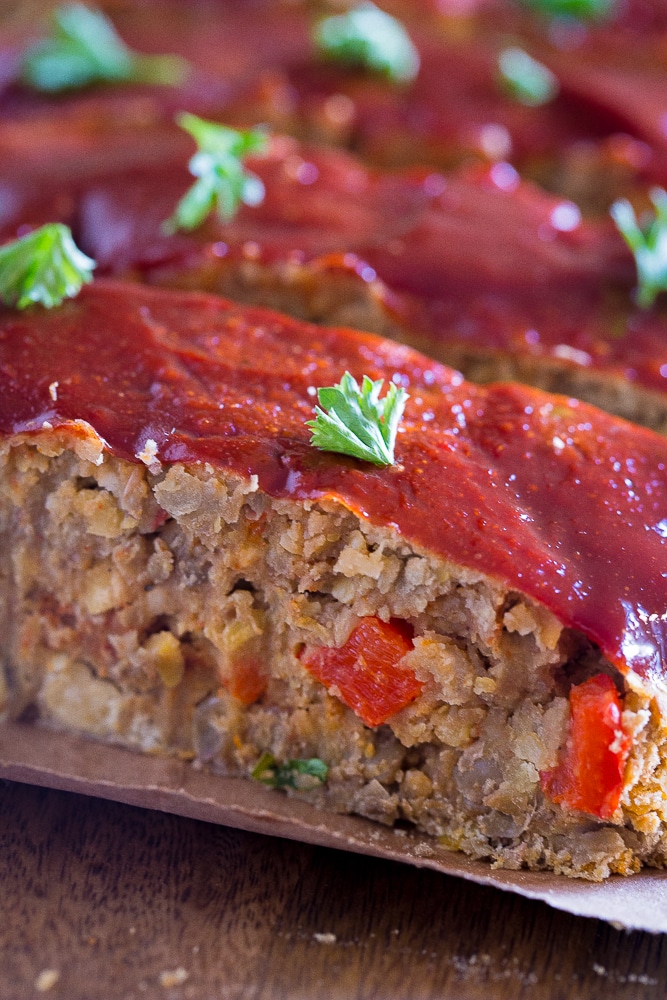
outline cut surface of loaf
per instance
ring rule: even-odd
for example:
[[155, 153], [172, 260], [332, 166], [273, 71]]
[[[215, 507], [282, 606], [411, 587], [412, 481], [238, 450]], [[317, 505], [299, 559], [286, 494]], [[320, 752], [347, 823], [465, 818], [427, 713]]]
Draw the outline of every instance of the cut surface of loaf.
[[[58, 310], [2, 314], [0, 329], [2, 472], [0, 491], [4, 625], [2, 700], [6, 715], [45, 725], [151, 752], [177, 753], [217, 772], [273, 783], [326, 809], [354, 812], [385, 823], [408, 822], [473, 856], [593, 878], [664, 862], [666, 764], [664, 684], [667, 627], [665, 441], [575, 401], [516, 386], [470, 387], [459, 375], [400, 345], [345, 330], [329, 330], [209, 297], [97, 282]], [[392, 466], [383, 469], [311, 447], [308, 428], [316, 387], [337, 383], [345, 370], [403, 385], [410, 394]]]

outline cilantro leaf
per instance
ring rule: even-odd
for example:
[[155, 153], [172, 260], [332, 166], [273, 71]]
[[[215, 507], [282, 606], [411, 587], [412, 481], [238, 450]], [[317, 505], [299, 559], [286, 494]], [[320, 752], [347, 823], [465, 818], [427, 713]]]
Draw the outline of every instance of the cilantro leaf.
[[234, 217], [241, 203], [251, 206], [259, 205], [264, 198], [265, 190], [261, 179], [244, 167], [243, 160], [247, 155], [265, 153], [268, 140], [265, 132], [260, 129], [238, 131], [187, 113], [182, 113], [176, 119], [178, 124], [194, 138], [199, 148], [188, 164], [190, 171], [197, 179], [178, 204], [172, 217], [163, 224], [165, 232], [172, 233], [179, 229], [190, 230], [197, 228], [215, 208], [223, 221], [229, 221]]
[[25, 83], [37, 90], [53, 93], [98, 83], [118, 83], [131, 82], [175, 85], [180, 83], [188, 73], [188, 62], [177, 55], [148, 55], [135, 53], [122, 40], [109, 20], [101, 13], [76, 2], [63, 5], [54, 12], [51, 36], [29, 48], [23, 59], [22, 78]]
[[13, 242], [0, 247], [0, 299], [7, 305], [22, 309], [36, 302], [48, 308], [60, 305], [65, 298], [75, 297], [83, 285], [91, 281], [95, 262], [80, 251], [74, 242], [69, 227], [60, 223], [52, 223], [44, 226]]
[[315, 28], [314, 39], [317, 48], [324, 57], [382, 74], [394, 81], [403, 83], [412, 81], [417, 75], [420, 63], [419, 54], [405, 29], [398, 20], [381, 10], [372, 3], [365, 2], [346, 13], [323, 18]]
[[501, 52], [498, 59], [499, 70], [502, 82], [511, 95], [521, 103], [533, 108], [547, 103], [557, 95], [559, 88], [558, 79], [548, 68], [531, 57], [528, 53], [517, 47], [510, 47]]
[[250, 774], [253, 778], [271, 787], [278, 788], [284, 788], [288, 787], [303, 791], [309, 790], [326, 781], [329, 768], [320, 758], [302, 759], [290, 759], [279, 766], [271, 752], [264, 752]]
[[649, 193], [656, 213], [652, 219], [642, 220], [644, 224], [640, 226], [632, 207], [626, 199], [620, 199], [612, 205], [610, 212], [618, 228], [634, 255], [637, 269], [638, 285], [636, 293], [637, 304], [646, 310], [652, 306], [659, 292], [667, 290], [667, 192], [661, 188], [655, 188]]
[[524, 5], [538, 14], [554, 18], [570, 18], [576, 20], [602, 20], [610, 16], [616, 8], [616, 0], [523, 0]]
[[321, 405], [315, 407], [316, 418], [306, 423], [312, 431], [311, 444], [322, 450], [343, 453], [381, 466], [394, 464], [394, 449], [398, 426], [408, 398], [406, 391], [391, 383], [383, 400], [378, 399], [384, 380], [373, 381], [367, 376], [363, 377], [361, 389], [349, 371], [345, 373], [338, 385], [318, 389], [318, 400]]

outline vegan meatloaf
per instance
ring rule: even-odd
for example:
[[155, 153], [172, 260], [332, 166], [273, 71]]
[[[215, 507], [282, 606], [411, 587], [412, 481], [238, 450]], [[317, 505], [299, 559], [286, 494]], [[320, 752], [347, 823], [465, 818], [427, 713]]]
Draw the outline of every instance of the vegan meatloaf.
[[[615, 196], [628, 195], [641, 217], [650, 183], [667, 183], [663, 77], [657, 69], [665, 14], [659, 4], [627, 2], [562, 47], [545, 22], [513, 2], [468, 5], [465, 13], [447, 4], [388, 4], [405, 19], [422, 60], [416, 80], [399, 84], [381, 74], [324, 59], [312, 40], [318, 12], [356, 6], [286, 0], [226, 0], [213, 10], [210, 4], [108, 4], [119, 34], [137, 51], [175, 52], [190, 61], [191, 73], [175, 87], [104, 83], [57, 94], [36, 92], [21, 73], [26, 47], [50, 31], [47, 2], [1, 23], [0, 58], [7, 65], [0, 87], [0, 238], [4, 242], [48, 221], [70, 224], [77, 244], [97, 261], [97, 274], [214, 292], [325, 324], [351, 324], [393, 337], [461, 370], [473, 381], [513, 379], [575, 396], [664, 433], [667, 428], [667, 317], [663, 303], [642, 311], [632, 302], [636, 263], [606, 212]], [[222, 222], [214, 213], [192, 232], [165, 233], [164, 224], [192, 182], [187, 166], [196, 146], [172, 119], [184, 110], [243, 127], [260, 121], [339, 146], [325, 149], [277, 134], [264, 158], [249, 158], [247, 167], [264, 181], [265, 200]], [[530, 107], [498, 81], [498, 58], [508, 44], [508, 35], [557, 74], [560, 89], [548, 102]], [[562, 194], [551, 195], [531, 182], [537, 177]]]
[[[347, 330], [318, 327], [209, 296], [97, 281], [59, 308], [0, 313], [2, 703], [4, 715], [35, 727], [50, 727], [152, 753], [180, 754], [218, 773], [281, 784], [325, 810], [353, 812], [383, 823], [409, 822], [450, 847], [512, 867], [544, 868], [593, 879], [665, 863], [667, 764], [667, 536], [666, 441], [578, 401], [515, 385], [471, 386], [456, 373], [399, 344]], [[312, 447], [308, 426], [318, 387], [335, 385], [346, 371], [406, 388], [410, 396], [397, 439], [395, 464], [382, 467]]]
[[667, 314], [661, 302], [652, 310], [639, 310], [632, 298], [637, 273], [633, 257], [611, 219], [584, 220], [577, 206], [522, 180], [508, 163], [443, 176], [427, 170], [391, 173], [371, 170], [350, 153], [307, 146], [285, 136], [274, 136], [265, 156], [249, 158], [248, 166], [262, 181], [266, 194], [260, 205], [241, 206], [234, 219], [223, 222], [213, 215], [192, 233], [165, 234], [163, 225], [190, 184], [184, 157], [162, 171], [159, 192], [155, 190], [153, 169], [110, 172], [79, 186], [74, 228], [80, 246], [97, 261], [102, 272], [157, 285], [216, 292], [250, 304], [266, 305], [315, 322], [352, 325], [394, 338], [462, 371], [472, 381], [516, 380], [573, 396], [666, 434], [667, 430]]
[[[99, 123], [93, 141], [89, 118], [65, 122], [26, 157], [34, 123], [0, 123], [0, 146], [13, 151], [0, 164], [0, 231], [5, 237], [56, 218], [71, 225], [78, 245], [97, 262], [98, 272], [156, 285], [216, 292], [250, 304], [266, 305], [315, 322], [352, 325], [397, 339], [459, 369], [473, 382], [513, 379], [574, 396], [664, 433], [667, 429], [667, 317], [661, 304], [647, 311], [634, 306], [635, 263], [611, 220], [585, 220], [575, 204], [548, 194], [520, 179], [509, 163], [442, 176], [428, 170], [394, 173], [373, 171], [347, 152], [306, 146], [286, 136], [273, 136], [266, 155], [249, 159], [248, 168], [262, 179], [266, 195], [260, 206], [241, 206], [235, 218], [223, 222], [213, 214], [192, 232], [165, 233], [164, 224], [193, 180], [187, 169], [191, 142], [176, 125], [125, 125], [122, 134], [112, 122]], [[163, 158], [160, 167], [147, 152], [152, 148]], [[134, 141], [118, 143], [127, 132]]]

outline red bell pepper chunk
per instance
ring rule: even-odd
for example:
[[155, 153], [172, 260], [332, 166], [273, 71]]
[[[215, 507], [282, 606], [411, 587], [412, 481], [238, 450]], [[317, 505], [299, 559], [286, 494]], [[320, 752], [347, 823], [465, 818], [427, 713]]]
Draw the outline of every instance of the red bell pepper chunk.
[[416, 698], [421, 692], [423, 684], [411, 669], [402, 665], [401, 660], [414, 647], [404, 625], [393, 621], [388, 623], [370, 616], [362, 619], [341, 648], [307, 647], [301, 657], [302, 663], [314, 677], [329, 688], [369, 726], [380, 725]]
[[231, 674], [224, 684], [231, 695], [246, 705], [254, 703], [264, 692], [267, 686], [267, 677], [259, 663], [255, 658], [248, 656], [237, 658], [233, 663]]
[[623, 731], [621, 719], [622, 704], [613, 681], [606, 674], [598, 674], [570, 690], [570, 732], [556, 768], [540, 773], [543, 792], [554, 802], [606, 819], [612, 815], [618, 806], [623, 787], [624, 772], [631, 745], [631, 737]]

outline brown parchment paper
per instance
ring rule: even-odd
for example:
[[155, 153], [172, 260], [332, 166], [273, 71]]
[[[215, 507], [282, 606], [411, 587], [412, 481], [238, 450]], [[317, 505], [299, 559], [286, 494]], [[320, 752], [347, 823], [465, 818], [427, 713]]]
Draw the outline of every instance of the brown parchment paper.
[[579, 916], [600, 918], [620, 928], [644, 930], [655, 933], [667, 932], [667, 872], [647, 871], [628, 877], [615, 876], [600, 884], [543, 873], [494, 870], [489, 865], [443, 849], [431, 839], [413, 832], [395, 831], [359, 818], [327, 814], [304, 802], [245, 779], [225, 778], [195, 769], [191, 764], [168, 758], [147, 756], [18, 723], [0, 725], [0, 777], [105, 798], [252, 831], [403, 862], [508, 890]]

